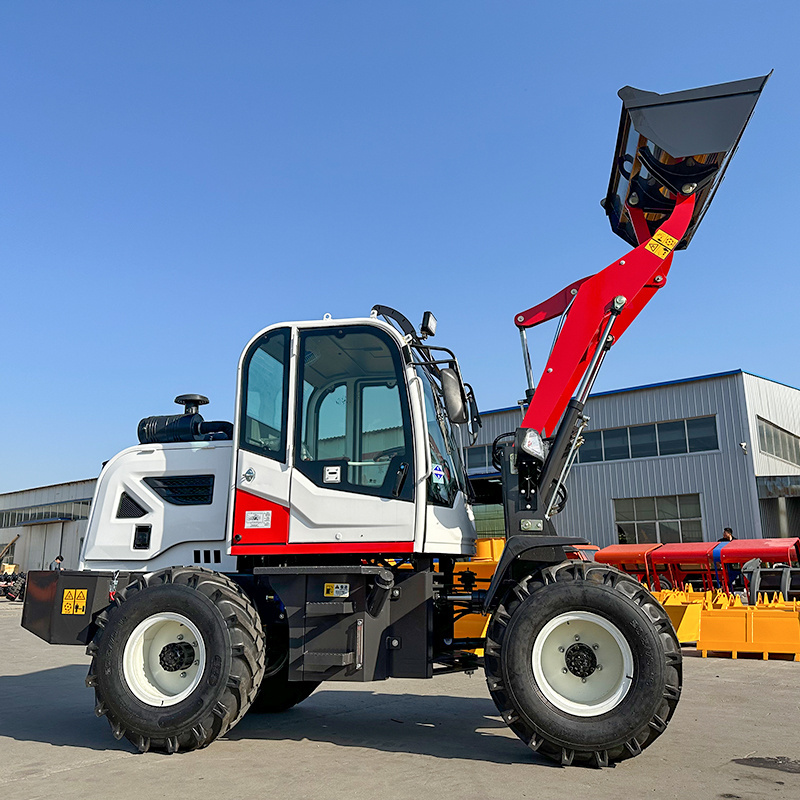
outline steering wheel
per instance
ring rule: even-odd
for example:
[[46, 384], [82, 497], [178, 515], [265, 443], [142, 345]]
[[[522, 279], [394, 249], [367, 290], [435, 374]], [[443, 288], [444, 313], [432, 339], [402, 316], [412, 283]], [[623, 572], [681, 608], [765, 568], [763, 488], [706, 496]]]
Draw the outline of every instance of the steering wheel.
[[396, 456], [405, 455], [405, 446], [396, 446], [398, 447], [388, 448], [380, 452], [372, 458], [375, 462], [390, 461]]

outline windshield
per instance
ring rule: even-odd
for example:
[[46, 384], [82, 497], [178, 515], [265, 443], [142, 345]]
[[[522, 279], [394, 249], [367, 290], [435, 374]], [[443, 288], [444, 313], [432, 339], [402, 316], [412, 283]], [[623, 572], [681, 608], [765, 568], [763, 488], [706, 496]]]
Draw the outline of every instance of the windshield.
[[417, 365], [416, 372], [421, 379], [424, 391], [426, 416], [432, 465], [432, 472], [427, 481], [427, 490], [429, 502], [452, 507], [459, 489], [469, 496], [467, 479], [454, 430], [444, 410], [440, 392], [430, 375], [424, 367]]

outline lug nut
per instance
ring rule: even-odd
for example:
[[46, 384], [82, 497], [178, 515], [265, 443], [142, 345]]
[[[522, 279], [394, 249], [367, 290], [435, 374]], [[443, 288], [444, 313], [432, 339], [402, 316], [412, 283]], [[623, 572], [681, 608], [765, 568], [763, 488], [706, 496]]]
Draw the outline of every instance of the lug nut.
[[562, 673], [566, 674], [568, 672], [567, 668], [562, 668]]
[[182, 634], [178, 634], [177, 636], [177, 640], [179, 641], [183, 640], [184, 636]]
[[592, 646], [595, 651], [599, 649], [599, 645], [597, 644], [595, 644]]
[[580, 636], [579, 635], [575, 635], [574, 637], [575, 641], [579, 641], [580, 640]]
[[603, 669], [602, 665], [599, 665], [599, 663], [596, 667], [596, 671], [599, 671]]
[[558, 652], [562, 653], [565, 652], [565, 648], [562, 646], [563, 647], [558, 647]]
[[181, 672], [180, 677], [182, 678], [186, 678], [187, 674], [186, 672]]
[[685, 183], [681, 188], [681, 193], [688, 195], [694, 192], [697, 187], [697, 183]]
[[195, 660], [193, 663], [194, 666], [199, 665], [199, 660]]
[[586, 683], [586, 678], [583, 678], [581, 679], [582, 683]]

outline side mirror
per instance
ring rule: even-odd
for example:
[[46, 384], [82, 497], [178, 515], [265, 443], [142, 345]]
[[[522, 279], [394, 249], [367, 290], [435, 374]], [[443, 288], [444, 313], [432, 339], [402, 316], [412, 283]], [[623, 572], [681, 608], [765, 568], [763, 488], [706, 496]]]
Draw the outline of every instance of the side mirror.
[[469, 416], [467, 401], [463, 384], [457, 372], [451, 368], [442, 368], [440, 372], [445, 409], [449, 419], [454, 424], [464, 424], [468, 422]]
[[467, 399], [471, 416], [471, 422], [473, 429], [477, 430], [477, 429], [482, 427], [482, 421], [473, 390], [470, 384], [464, 384], [467, 391]]

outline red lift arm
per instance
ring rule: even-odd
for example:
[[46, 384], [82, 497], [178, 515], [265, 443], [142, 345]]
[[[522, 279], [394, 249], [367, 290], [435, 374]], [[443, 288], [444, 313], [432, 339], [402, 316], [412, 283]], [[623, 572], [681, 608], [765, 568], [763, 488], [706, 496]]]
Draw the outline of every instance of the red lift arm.
[[664, 286], [671, 265], [673, 250], [687, 231], [695, 206], [695, 196], [679, 198], [672, 213], [651, 237], [641, 210], [630, 209], [632, 220], [638, 233], [647, 231], [644, 242], [600, 272], [572, 284], [550, 298], [515, 317], [515, 323], [519, 329], [529, 328], [559, 316], [569, 310], [523, 421], [522, 427], [544, 431], [545, 436], [551, 435], [590, 364], [591, 356], [600, 344], [599, 339], [613, 312], [614, 298], [623, 297], [625, 302], [614, 324], [614, 341], [618, 339], [658, 290]]

